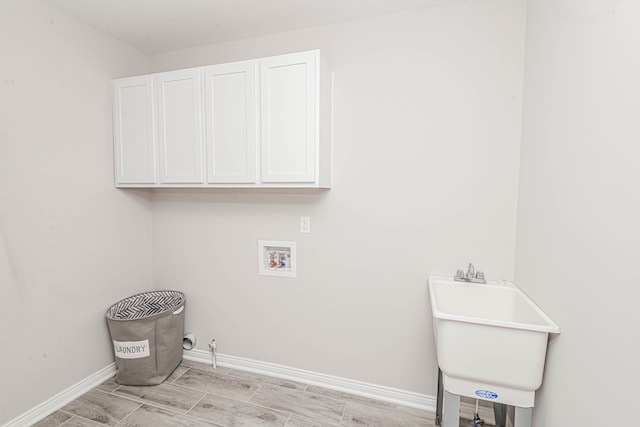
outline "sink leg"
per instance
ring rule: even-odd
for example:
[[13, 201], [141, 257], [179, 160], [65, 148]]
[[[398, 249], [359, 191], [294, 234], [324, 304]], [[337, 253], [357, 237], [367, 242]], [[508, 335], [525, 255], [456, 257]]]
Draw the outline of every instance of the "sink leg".
[[459, 427], [460, 413], [460, 396], [449, 392], [444, 389], [443, 421], [443, 427]]
[[442, 371], [438, 368], [438, 375], [437, 394], [436, 411], [436, 415], [435, 424], [438, 426], [442, 426], [443, 399], [443, 386]]
[[507, 405], [505, 404], [493, 402], [494, 415], [495, 419], [495, 427], [506, 427], [507, 413]]
[[515, 418], [514, 427], [532, 427], [532, 409], [534, 408], [529, 408], [515, 407]]

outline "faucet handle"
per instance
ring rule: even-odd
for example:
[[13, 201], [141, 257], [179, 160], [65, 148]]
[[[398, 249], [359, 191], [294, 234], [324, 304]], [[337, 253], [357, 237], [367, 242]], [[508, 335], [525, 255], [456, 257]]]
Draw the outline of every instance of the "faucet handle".
[[458, 269], [455, 275], [454, 279], [461, 279], [465, 278], [465, 274], [464, 274], [463, 270]]
[[485, 280], [484, 273], [481, 271], [477, 271], [475, 277], [476, 279]]

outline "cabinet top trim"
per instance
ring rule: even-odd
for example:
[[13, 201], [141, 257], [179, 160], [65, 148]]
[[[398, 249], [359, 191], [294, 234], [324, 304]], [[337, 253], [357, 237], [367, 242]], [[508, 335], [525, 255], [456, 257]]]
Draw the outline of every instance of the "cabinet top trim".
[[305, 51], [288, 53], [256, 58], [250, 58], [242, 60], [227, 62], [212, 63], [203, 65], [186, 68], [182, 68], [171, 70], [167, 70], [151, 73], [139, 75], [127, 76], [114, 79], [112, 80], [114, 81], [144, 77], [152, 77], [161, 75], [167, 73], [172, 73], [182, 71], [192, 71], [220, 65], [232, 65], [246, 63], [251, 63], [279, 58], [290, 57], [293, 55], [313, 55], [322, 58], [324, 58], [319, 48], [314, 50], [309, 50]]

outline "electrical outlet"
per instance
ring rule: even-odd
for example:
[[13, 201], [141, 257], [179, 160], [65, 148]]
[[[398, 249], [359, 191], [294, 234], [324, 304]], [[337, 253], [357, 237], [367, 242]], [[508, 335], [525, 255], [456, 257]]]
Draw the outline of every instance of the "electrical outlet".
[[310, 217], [300, 217], [300, 233], [310, 233]]

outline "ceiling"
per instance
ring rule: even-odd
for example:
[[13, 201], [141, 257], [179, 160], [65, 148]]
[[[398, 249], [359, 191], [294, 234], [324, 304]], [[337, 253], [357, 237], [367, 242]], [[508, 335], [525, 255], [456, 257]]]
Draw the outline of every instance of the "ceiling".
[[145, 53], [150, 54], [263, 35], [393, 13], [414, 8], [437, 5], [451, 0], [43, 0], [48, 3], [63, 10], [90, 25]]

